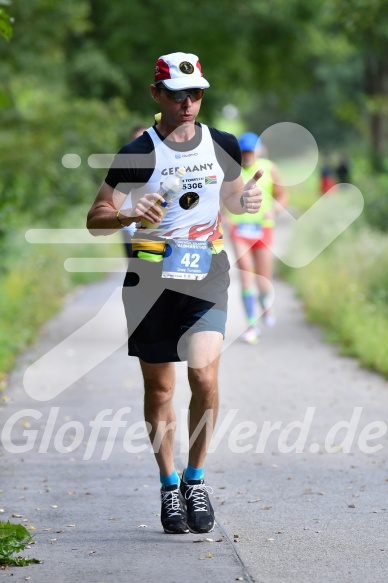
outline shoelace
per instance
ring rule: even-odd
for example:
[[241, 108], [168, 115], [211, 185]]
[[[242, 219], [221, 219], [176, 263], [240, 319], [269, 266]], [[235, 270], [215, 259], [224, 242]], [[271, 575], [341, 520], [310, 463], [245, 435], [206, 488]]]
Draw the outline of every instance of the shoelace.
[[213, 493], [213, 489], [210, 487], [203, 484], [196, 484], [194, 485], [188, 485], [185, 494], [185, 499], [188, 500], [192, 498], [193, 500], [194, 511], [208, 511], [208, 504], [207, 506], [208, 499], [205, 492]]
[[181, 516], [181, 508], [179, 496], [179, 490], [175, 490], [177, 491], [172, 491], [162, 492], [161, 497], [162, 503], [164, 506], [169, 517], [176, 516]]

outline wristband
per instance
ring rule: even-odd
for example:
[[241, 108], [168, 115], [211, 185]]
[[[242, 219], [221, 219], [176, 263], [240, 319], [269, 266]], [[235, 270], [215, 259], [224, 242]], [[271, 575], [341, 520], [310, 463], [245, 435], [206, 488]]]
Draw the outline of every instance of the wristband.
[[244, 209], [245, 208], [244, 203], [244, 197], [245, 196], [241, 195], [240, 200], [241, 207]]
[[126, 225], [125, 224], [121, 222], [119, 215], [120, 214], [120, 210], [118, 210], [116, 214], [117, 221], [118, 221], [121, 226], [122, 227], [126, 227]]

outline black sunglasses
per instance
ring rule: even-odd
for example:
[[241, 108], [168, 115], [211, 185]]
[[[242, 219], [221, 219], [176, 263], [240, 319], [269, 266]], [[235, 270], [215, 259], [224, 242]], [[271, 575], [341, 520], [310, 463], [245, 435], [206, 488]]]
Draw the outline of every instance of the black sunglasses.
[[184, 101], [188, 96], [194, 102], [202, 98], [205, 90], [197, 88], [185, 90], [180, 90], [174, 91], [167, 89], [162, 85], [157, 86], [162, 89], [166, 92], [168, 99], [180, 103]]

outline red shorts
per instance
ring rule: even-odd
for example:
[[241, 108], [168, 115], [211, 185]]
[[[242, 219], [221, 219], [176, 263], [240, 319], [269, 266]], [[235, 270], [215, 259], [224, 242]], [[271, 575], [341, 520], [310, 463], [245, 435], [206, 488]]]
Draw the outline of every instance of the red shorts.
[[[251, 248], [254, 249], [266, 247], [267, 248], [271, 248], [273, 241], [273, 227], [261, 227], [261, 231], [256, 234], [254, 232], [247, 234], [240, 230], [241, 225], [231, 225], [230, 237], [232, 241], [243, 241], [250, 245]], [[244, 225], [251, 225], [249, 224], [241, 224]]]

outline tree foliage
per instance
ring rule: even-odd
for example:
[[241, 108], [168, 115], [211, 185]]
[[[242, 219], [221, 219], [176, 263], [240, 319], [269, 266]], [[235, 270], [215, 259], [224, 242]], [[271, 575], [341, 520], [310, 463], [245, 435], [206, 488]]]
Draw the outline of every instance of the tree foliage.
[[0, 0], [0, 34], [5, 40], [9, 41], [12, 37], [13, 31], [12, 27], [13, 19], [10, 15], [7, 10], [4, 6], [8, 6], [10, 4], [10, 0]]
[[[388, 108], [388, 70], [385, 56], [388, 51], [388, 8], [385, 0], [274, 0], [270, 3], [260, 0], [221, 0], [217, 3], [199, 0], [193, 5], [172, 0], [165, 6], [155, 0], [108, 3], [102, 0], [15, 0], [10, 6], [8, 0], [0, 0], [0, 33], [9, 39], [12, 35], [10, 13], [14, 19], [12, 41], [0, 43], [0, 155], [4, 165], [0, 178], [0, 214], [2, 226], [20, 223], [21, 218], [59, 225], [61, 215], [68, 206], [93, 197], [98, 182], [103, 179], [105, 173], [88, 167], [87, 158], [93, 152], [114, 152], [128, 137], [131, 126], [138, 122], [152, 123], [155, 107], [149, 91], [155, 61], [160, 55], [179, 50], [198, 54], [211, 87], [205, 96], [201, 114], [204, 121], [210, 123], [221, 115], [222, 108], [229, 103], [237, 106], [243, 121], [258, 132], [276, 121], [295, 121], [309, 128], [318, 140], [335, 146], [346, 143], [346, 138], [357, 136], [360, 142], [369, 140], [371, 152], [381, 168], [387, 145], [385, 125]], [[62, 166], [62, 156], [70, 152], [81, 156], [81, 168], [71, 170]]]

